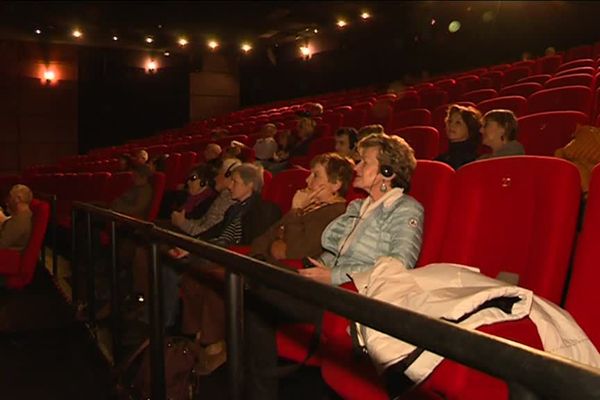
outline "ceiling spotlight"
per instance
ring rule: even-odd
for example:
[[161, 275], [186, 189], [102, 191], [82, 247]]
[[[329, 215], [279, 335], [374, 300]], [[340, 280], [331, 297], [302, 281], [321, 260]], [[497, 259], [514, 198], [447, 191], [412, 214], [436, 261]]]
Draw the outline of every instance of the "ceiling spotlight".
[[430, 25], [433, 26], [435, 25], [437, 21], [436, 20], [435, 18], [432, 18], [430, 22]]
[[448, 29], [450, 33], [456, 33], [461, 28], [461, 24], [459, 21], [455, 20], [449, 23]]
[[337, 26], [341, 28], [345, 27], [347, 24], [347, 22], [345, 20], [341, 19], [339, 19], [336, 23]]
[[363, 20], [365, 20], [371, 18], [371, 14], [369, 12], [365, 11], [363, 11], [360, 16]]
[[169, 57], [170, 56], [170, 52], [169, 51], [165, 51], [164, 54], [165, 57]]
[[84, 35], [83, 34], [79, 29], [76, 29], [72, 31], [72, 36], [76, 38], [80, 38]]
[[149, 44], [153, 43], [154, 41], [155, 40], [151, 37], [149, 36], [145, 38], [145, 42]]
[[39, 29], [36, 29], [35, 32], [35, 33], [39, 35], [43, 32]]
[[208, 43], [208, 47], [212, 49], [212, 50], [216, 49], [219, 45], [219, 43], [218, 42], [214, 40], [210, 40]]
[[252, 46], [248, 43], [242, 43], [241, 48], [241, 50], [247, 53], [251, 50], [252, 50]]
[[319, 31], [318, 30], [318, 29], [315, 28], [313, 31], [316, 35]]
[[190, 42], [184, 37], [180, 37], [178, 40], [178, 44], [183, 47], [187, 45]]
[[116, 35], [112, 37], [113, 42], [114, 41], [118, 41], [118, 37]]

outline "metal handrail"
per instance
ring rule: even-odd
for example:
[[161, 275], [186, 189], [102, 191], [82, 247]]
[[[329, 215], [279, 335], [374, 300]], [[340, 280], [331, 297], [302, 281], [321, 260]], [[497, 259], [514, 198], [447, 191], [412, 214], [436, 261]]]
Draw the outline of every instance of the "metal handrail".
[[[197, 240], [115, 212], [87, 204], [76, 202], [74, 208], [93, 214], [97, 217], [119, 222], [126, 228], [139, 230], [152, 241], [154, 250], [158, 241], [175, 245], [208, 260], [219, 263], [233, 276], [239, 275], [253, 279], [317, 306], [324, 308], [394, 337], [507, 381], [511, 387], [519, 388], [519, 392], [531, 399], [531, 392], [543, 397], [567, 399], [578, 398], [600, 398], [600, 370], [505, 339], [481, 332], [466, 329], [449, 322], [433, 318], [330, 285], [322, 284], [280, 267], [236, 253], [203, 241]], [[156, 273], [157, 255], [153, 250], [153, 272], [154, 286], [161, 275]], [[236, 355], [235, 362], [228, 367], [239, 370], [240, 355]], [[150, 329], [162, 330], [162, 325], [155, 320]], [[152, 347], [162, 354], [162, 342]], [[151, 340], [161, 338], [162, 334], [151, 334]], [[164, 366], [163, 361], [157, 358], [156, 365]], [[159, 302], [151, 302], [151, 307], [161, 306]], [[235, 284], [235, 280], [226, 280], [226, 284]], [[230, 372], [230, 379], [236, 378], [236, 374]], [[159, 372], [152, 376], [164, 376]], [[157, 386], [157, 392], [164, 389]], [[232, 346], [241, 346], [237, 342]], [[152, 398], [161, 398], [160, 394]]]

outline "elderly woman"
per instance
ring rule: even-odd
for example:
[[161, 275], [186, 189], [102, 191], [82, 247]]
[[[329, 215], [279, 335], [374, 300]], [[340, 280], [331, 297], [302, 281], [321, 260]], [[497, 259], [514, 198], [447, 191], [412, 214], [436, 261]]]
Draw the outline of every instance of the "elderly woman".
[[[315, 157], [311, 163], [311, 173], [307, 179], [307, 187], [297, 192], [293, 198], [292, 209], [281, 219], [274, 224], [264, 233], [253, 241], [250, 255], [277, 264], [286, 259], [299, 259], [309, 256], [315, 257], [322, 253], [320, 238], [323, 231], [329, 223], [344, 212], [346, 206], [344, 197], [352, 181], [353, 162], [332, 152]], [[202, 280], [185, 281], [183, 285], [183, 308], [182, 329], [185, 334], [197, 336], [201, 344], [205, 346], [210, 356], [206, 358], [205, 372], [210, 372], [224, 362], [224, 308], [222, 294], [222, 286], [219, 281]]]
[[292, 202], [292, 209], [279, 221], [272, 226], [252, 243], [251, 255], [261, 258], [273, 263], [283, 259], [300, 259], [307, 256], [317, 257], [322, 251], [320, 238], [323, 231], [329, 223], [343, 213], [346, 207], [345, 196], [350, 186], [353, 175], [353, 163], [349, 159], [334, 153], [327, 153], [315, 157], [311, 162], [311, 172], [306, 181], [308, 186], [294, 195]]
[[[299, 271], [302, 276], [324, 283], [338, 285], [350, 280], [353, 273], [368, 271], [380, 257], [394, 257], [408, 268], [413, 268], [420, 253], [424, 218], [423, 208], [415, 199], [406, 194], [416, 163], [413, 150], [403, 139], [382, 134], [372, 134], [361, 140], [358, 145], [361, 160], [355, 169], [354, 187], [365, 190], [369, 196], [365, 199], [356, 200], [350, 203], [345, 213], [330, 223], [322, 234], [322, 245], [325, 251], [318, 259], [310, 259], [315, 267]], [[275, 330], [278, 322], [291, 320], [319, 323], [323, 310], [275, 290], [250, 281], [251, 296], [246, 316], [246, 346], [249, 350], [248, 375], [246, 391], [251, 399], [277, 399], [277, 379], [273, 373], [276, 369], [277, 357]]]
[[436, 160], [447, 164], [456, 169], [472, 161], [476, 160], [478, 148], [480, 142], [481, 114], [475, 107], [467, 107], [454, 104], [449, 106], [446, 116], [445, 122], [446, 126], [446, 133], [449, 143], [448, 151], [438, 156]]
[[489, 111], [483, 116], [482, 121], [481, 133], [483, 140], [483, 144], [491, 148], [492, 152], [479, 157], [479, 159], [486, 159], [506, 156], [525, 155], [525, 150], [521, 143], [517, 141], [518, 125], [516, 117], [512, 111], [498, 109]]

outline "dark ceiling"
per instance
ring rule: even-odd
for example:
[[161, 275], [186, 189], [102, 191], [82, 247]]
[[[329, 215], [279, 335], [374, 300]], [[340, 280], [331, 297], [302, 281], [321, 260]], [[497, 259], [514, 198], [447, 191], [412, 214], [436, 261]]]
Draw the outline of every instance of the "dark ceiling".
[[[148, 46], [144, 41], [145, 36], [153, 36], [154, 42], [151, 46], [158, 48], [170, 48], [180, 35], [184, 35], [192, 43], [205, 42], [208, 38], [215, 37], [224, 42], [238, 44], [242, 41], [259, 42], [271, 44], [293, 40], [299, 35], [314, 35], [314, 29], [323, 31], [334, 29], [337, 18], [342, 17], [349, 21], [359, 21], [362, 10], [367, 10], [381, 20], [391, 12], [399, 16], [405, 15], [419, 2], [359, 2], [323, 1], [319, 2], [235, 1], [169, 2], [18, 2], [2, 1], [0, 5], [0, 37], [24, 40], [45, 40], [53, 42], [73, 42], [70, 32], [76, 26], [85, 34], [79, 42], [90, 46], [138, 47], [142, 48]], [[113, 34], [120, 39], [116, 42], [111, 41]], [[43, 34], [37, 35], [33, 32], [39, 28]]]

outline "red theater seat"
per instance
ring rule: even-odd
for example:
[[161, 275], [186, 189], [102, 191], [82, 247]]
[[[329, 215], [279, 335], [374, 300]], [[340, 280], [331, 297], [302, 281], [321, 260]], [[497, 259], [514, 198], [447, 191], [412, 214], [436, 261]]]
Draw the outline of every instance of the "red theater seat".
[[552, 77], [552, 75], [548, 74], [538, 74], [536, 75], [531, 75], [527, 77], [521, 79], [517, 81], [517, 84], [524, 83], [538, 83], [543, 85], [544, 83]]
[[431, 113], [428, 109], [422, 108], [414, 108], [416, 109], [400, 110], [396, 110], [392, 115], [392, 119], [388, 130], [393, 130], [409, 126], [418, 125], [429, 125], [431, 122]]
[[503, 87], [499, 92], [499, 96], [514, 96], [514, 95], [518, 96], [529, 97], [531, 94], [543, 89], [543, 85], [538, 83], [532, 82], [526, 83], [521, 83]]
[[576, 67], [574, 68], [566, 69], [556, 73], [553, 77], [558, 77], [566, 75], [581, 74], [586, 74], [593, 75], [596, 73], [596, 69], [593, 67]]
[[38, 259], [45, 235], [49, 218], [49, 207], [47, 203], [34, 199], [30, 205], [32, 212], [32, 229], [30, 239], [25, 249], [21, 252], [14, 250], [4, 249], [0, 250], [0, 275], [5, 278], [5, 283], [7, 287], [17, 289], [22, 288], [30, 283], [33, 279]]
[[473, 162], [462, 167], [455, 174], [453, 198], [450, 208], [441, 256], [441, 260], [478, 267], [486, 275], [496, 277], [502, 271], [520, 274], [519, 284], [556, 303], [560, 303], [574, 237], [580, 198], [580, 180], [577, 168], [571, 163], [560, 159], [548, 157], [514, 156]]
[[420, 107], [425, 108], [431, 111], [435, 109], [441, 105], [448, 103], [448, 95], [446, 91], [439, 89], [427, 89], [419, 92], [420, 100]]
[[415, 153], [415, 157], [418, 159], [430, 160], [434, 158], [438, 155], [439, 143], [439, 134], [436, 128], [429, 126], [411, 126], [399, 129], [392, 132], [392, 135], [400, 136], [412, 147]]
[[528, 99], [528, 114], [550, 111], [580, 111], [588, 115], [591, 113], [592, 93], [590, 87], [580, 86], [567, 86], [541, 90], [531, 95]]
[[600, 326], [598, 322], [600, 315], [598, 307], [600, 300], [600, 292], [597, 287], [600, 280], [600, 271], [597, 266], [600, 258], [600, 249], [598, 245], [600, 241], [600, 167], [596, 166], [592, 172], [583, 226], [578, 238], [573, 268], [566, 299], [565, 307], [572, 315], [597, 348], [600, 348]]
[[394, 104], [394, 110], [404, 110], [409, 109], [418, 108], [420, 103], [420, 97], [416, 91], [403, 91], [398, 94], [398, 98]]
[[523, 115], [526, 111], [527, 105], [527, 101], [525, 97], [519, 96], [502, 96], [480, 102], [477, 106], [477, 109], [483, 114], [491, 110], [496, 109], [505, 109], [513, 111], [517, 117]]
[[461, 101], [466, 101], [476, 103], [493, 98], [498, 96], [497, 92], [493, 89], [481, 89], [467, 92], [463, 94], [460, 98]]
[[288, 212], [291, 207], [292, 199], [296, 191], [305, 187], [306, 187], [306, 180], [310, 173], [310, 171], [305, 169], [291, 169], [280, 172], [273, 177], [265, 194], [264, 198], [278, 205], [282, 213], [282, 215]]
[[546, 89], [568, 86], [573, 86], [577, 85], [581, 86], [585, 86], [593, 88], [594, 78], [591, 74], [570, 74], [566, 75], [556, 76], [552, 78], [545, 82], [544, 87]]
[[495, 89], [496, 91], [500, 90], [504, 73], [500, 71], [489, 71], [480, 75], [480, 80], [490, 79], [491, 83], [490, 88]]
[[564, 56], [564, 61], [567, 62], [574, 60], [587, 59], [591, 59], [593, 51], [593, 46], [589, 45], [582, 45], [569, 49]]
[[568, 62], [566, 62], [560, 65], [556, 72], [559, 73], [566, 70], [583, 67], [594, 67], [596, 66], [596, 62], [592, 59], [590, 58], [586, 58], [588, 59], [581, 59]]
[[519, 129], [519, 140], [525, 147], [526, 154], [533, 155], [543, 155], [552, 156], [557, 149], [566, 145], [572, 138], [578, 124], [586, 124], [588, 120], [587, 114], [575, 111], [552, 111], [527, 115], [518, 119]]
[[555, 55], [551, 56], [547, 56], [536, 59], [536, 73], [541, 74], [551, 74], [555, 73], [558, 69], [562, 62], [562, 55]]

